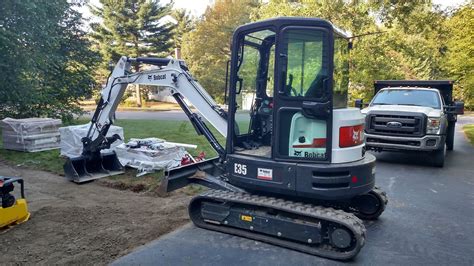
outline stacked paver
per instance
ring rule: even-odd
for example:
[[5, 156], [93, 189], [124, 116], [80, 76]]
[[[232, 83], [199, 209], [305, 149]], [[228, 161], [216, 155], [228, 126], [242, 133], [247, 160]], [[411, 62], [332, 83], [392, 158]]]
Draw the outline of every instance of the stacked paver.
[[60, 141], [60, 134], [58, 129], [61, 125], [61, 119], [41, 118], [34, 118], [18, 119], [6, 118], [1, 121], [2, 127], [3, 148], [5, 149], [29, 152], [35, 152], [60, 148], [59, 147]]

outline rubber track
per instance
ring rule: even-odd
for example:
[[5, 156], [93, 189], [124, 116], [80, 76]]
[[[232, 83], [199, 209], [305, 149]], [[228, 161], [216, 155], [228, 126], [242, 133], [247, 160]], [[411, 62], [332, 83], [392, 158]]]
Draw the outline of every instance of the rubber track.
[[388, 203], [388, 198], [385, 191], [377, 187], [374, 187], [371, 192], [375, 192], [378, 196], [384, 203], [382, 208], [383, 208], [376, 217], [369, 218], [365, 217], [359, 215], [357, 208], [355, 208], [350, 205], [344, 205], [340, 203], [334, 202], [322, 202], [320, 203], [322, 206], [329, 207], [345, 211], [345, 212], [353, 214], [360, 219], [365, 220], [376, 220], [384, 211]]
[[388, 203], [388, 198], [385, 191], [377, 187], [374, 187], [371, 192], [376, 194], [378, 197], [383, 203], [381, 207], [382, 208], [377, 211], [377, 214], [373, 215], [372, 217], [368, 217], [363, 215], [358, 215], [357, 210], [353, 210], [351, 207], [343, 209], [347, 212], [352, 213], [353, 213], [359, 218], [363, 220], [376, 220], [384, 211]]
[[[261, 196], [252, 194], [219, 190], [210, 190], [192, 199], [189, 209], [190, 216], [194, 224], [199, 227], [212, 230], [244, 237], [273, 244], [287, 248], [327, 258], [339, 260], [348, 260], [356, 256], [364, 245], [366, 237], [366, 230], [361, 220], [354, 215], [337, 209], [296, 202], [272, 197]], [[306, 244], [280, 238], [251, 231], [227, 226], [208, 223], [201, 219], [200, 210], [190, 210], [199, 201], [225, 201], [270, 208], [312, 218], [337, 224], [351, 230], [355, 240], [352, 250], [342, 251], [327, 244], [313, 245]], [[322, 232], [322, 236], [325, 237], [325, 232]], [[196, 213], [199, 214], [196, 218]]]

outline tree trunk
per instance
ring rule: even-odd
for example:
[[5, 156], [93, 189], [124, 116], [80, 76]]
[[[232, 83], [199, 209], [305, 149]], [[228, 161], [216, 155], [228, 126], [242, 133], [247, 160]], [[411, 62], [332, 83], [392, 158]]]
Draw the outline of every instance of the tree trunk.
[[[135, 86], [135, 90], [136, 100], [137, 107], [142, 107], [142, 101], [141, 94], [140, 85], [136, 84], [137, 85], [133, 85]], [[139, 64], [135, 65], [135, 72], [139, 72], [140, 68], [139, 70], [139, 65], [137, 65]]]
[[140, 85], [136, 84], [135, 86], [136, 94], [136, 103], [138, 107], [142, 107], [142, 100], [141, 96]]

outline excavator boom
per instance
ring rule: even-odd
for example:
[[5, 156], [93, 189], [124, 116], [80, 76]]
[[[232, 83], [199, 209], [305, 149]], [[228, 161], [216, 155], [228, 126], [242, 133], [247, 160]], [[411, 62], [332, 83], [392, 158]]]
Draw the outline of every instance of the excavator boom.
[[[164, 58], [129, 58], [122, 56], [109, 76], [106, 86], [101, 93], [101, 98], [91, 120], [91, 124], [86, 137], [82, 138], [83, 146], [83, 151], [80, 157], [68, 159], [64, 166], [66, 177], [75, 182], [80, 183], [111, 175], [123, 173], [123, 168], [114, 153], [101, 154], [101, 150], [109, 148], [111, 144], [119, 138], [118, 136], [107, 137], [107, 133], [115, 118], [115, 113], [126, 89], [129, 84], [158, 86], [168, 88], [176, 101], [190, 120], [199, 135], [204, 135], [211, 145], [221, 157], [225, 156], [225, 151], [199, 115], [193, 112], [185, 100], [191, 103], [195, 109], [225, 137], [227, 137], [227, 114], [189, 73], [184, 61]], [[131, 67], [133, 63], [153, 65], [158, 68], [136, 72], [131, 72]]]

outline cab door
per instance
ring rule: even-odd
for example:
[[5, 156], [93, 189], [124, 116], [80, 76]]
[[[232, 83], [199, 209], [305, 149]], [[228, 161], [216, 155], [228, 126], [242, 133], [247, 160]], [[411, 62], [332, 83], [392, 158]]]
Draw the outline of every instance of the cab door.
[[332, 117], [332, 108], [333, 52], [333, 32], [327, 28], [319, 27], [288, 26], [282, 29], [278, 35], [275, 76], [277, 80], [274, 93], [274, 118], [273, 129], [274, 133], [272, 155], [275, 160], [302, 162], [330, 162], [331, 155]]

